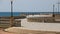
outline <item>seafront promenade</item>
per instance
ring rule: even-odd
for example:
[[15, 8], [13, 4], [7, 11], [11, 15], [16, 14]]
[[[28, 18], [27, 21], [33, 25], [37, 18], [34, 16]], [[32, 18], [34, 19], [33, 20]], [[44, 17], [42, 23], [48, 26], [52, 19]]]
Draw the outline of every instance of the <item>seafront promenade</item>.
[[[53, 14], [43, 14], [39, 15], [41, 14], [37, 15], [29, 15], [31, 16], [23, 14], [20, 16], [13, 16], [13, 23], [12, 23], [14, 27], [16, 25], [17, 27], [19, 23], [21, 27], [21, 20], [18, 19], [23, 19], [27, 18], [28, 23], [29, 22], [43, 22], [44, 21], [46, 23], [60, 23], [60, 14], [55, 14], [53, 18]], [[6, 16], [4, 17], [0, 17], [0, 27], [3, 27], [1, 26], [5, 27], [9, 27], [11, 24], [10, 25], [11, 17]], [[27, 16], [28, 16], [29, 17], [27, 17]], [[3, 24], [4, 24], [4, 25], [3, 26]]]
[[[60, 15], [54, 15], [54, 17], [53, 17], [53, 14], [48, 14], [46, 15], [45, 13], [44, 15], [42, 14], [42, 15], [30, 15], [30, 16], [28, 15], [23, 16], [21, 15], [21, 16], [15, 16], [13, 17], [13, 23], [12, 23], [13, 24], [12, 27], [9, 27], [11, 24], [10, 24], [10, 21], [11, 21], [10, 19], [11, 19], [11, 17], [0, 17], [0, 22], [1, 24], [0, 24], [1, 30], [0, 31], [2, 31], [0, 32], [1, 34], [6, 33], [7, 34], [8, 33], [8, 34], [60, 34], [60, 20], [59, 19], [60, 19]], [[2, 29], [6, 27], [6, 29]], [[40, 20], [42, 20], [40, 21]], [[9, 24], [7, 25], [7, 24]], [[44, 20], [45, 20], [45, 21]], [[9, 25], [9, 26], [8, 26]]]

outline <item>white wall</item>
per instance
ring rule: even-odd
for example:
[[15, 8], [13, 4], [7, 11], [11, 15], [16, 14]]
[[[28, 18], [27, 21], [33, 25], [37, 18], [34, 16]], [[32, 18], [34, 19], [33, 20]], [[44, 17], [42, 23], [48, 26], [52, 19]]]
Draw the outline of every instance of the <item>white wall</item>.
[[22, 26], [28, 28], [33, 29], [37, 30], [35, 29], [39, 30], [50, 31], [60, 31], [60, 23], [41, 23], [35, 22], [37, 23], [33, 22], [27, 22], [27, 19], [22, 19], [21, 24]]

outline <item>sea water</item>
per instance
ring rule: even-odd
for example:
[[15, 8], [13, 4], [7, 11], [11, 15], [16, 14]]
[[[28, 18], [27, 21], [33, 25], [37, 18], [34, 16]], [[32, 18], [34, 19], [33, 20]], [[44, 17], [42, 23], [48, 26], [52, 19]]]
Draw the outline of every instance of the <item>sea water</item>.
[[[31, 14], [53, 14], [53, 12], [13, 12], [13, 16], [18, 16], [22, 14], [28, 14], [26, 15]], [[0, 16], [11, 16], [11, 12], [0, 12]], [[60, 14], [60, 12], [54, 12], [54, 14]]]

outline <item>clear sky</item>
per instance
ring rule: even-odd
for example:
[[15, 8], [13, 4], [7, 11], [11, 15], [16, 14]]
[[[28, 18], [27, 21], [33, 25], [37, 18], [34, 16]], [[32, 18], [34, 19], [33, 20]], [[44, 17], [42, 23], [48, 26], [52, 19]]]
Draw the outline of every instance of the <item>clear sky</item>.
[[[14, 0], [14, 5], [13, 3], [14, 9], [13, 7], [14, 12], [48, 12], [48, 11], [52, 12], [53, 7], [52, 9], [54, 3], [55, 5], [57, 2], [57, 0]], [[0, 0], [0, 12], [8, 12], [9, 11], [10, 13], [10, 0]]]

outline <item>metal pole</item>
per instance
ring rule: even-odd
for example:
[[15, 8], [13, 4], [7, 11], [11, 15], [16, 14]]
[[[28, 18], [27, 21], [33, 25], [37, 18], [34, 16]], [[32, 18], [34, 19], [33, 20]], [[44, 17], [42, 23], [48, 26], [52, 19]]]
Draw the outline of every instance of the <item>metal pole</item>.
[[59, 3], [60, 5], [59, 0], [58, 1], [58, 15], [59, 13]]
[[14, 18], [13, 17], [13, 1], [11, 0], [11, 14], [10, 23], [10, 27], [12, 27]]
[[55, 17], [54, 12], [55, 5], [53, 3], [53, 17]]
[[13, 1], [11, 1], [11, 17], [13, 17]]

